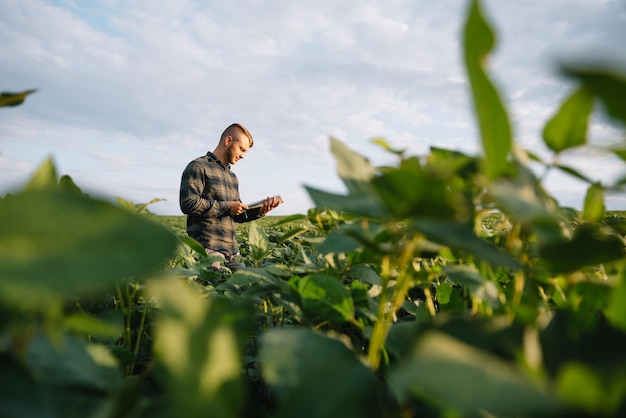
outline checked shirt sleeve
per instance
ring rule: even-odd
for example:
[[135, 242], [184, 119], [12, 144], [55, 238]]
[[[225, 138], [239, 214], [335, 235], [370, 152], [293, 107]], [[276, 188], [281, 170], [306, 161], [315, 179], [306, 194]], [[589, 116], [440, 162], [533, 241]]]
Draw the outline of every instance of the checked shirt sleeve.
[[192, 161], [185, 169], [182, 176], [179, 199], [180, 208], [182, 212], [188, 215], [192, 214], [207, 217], [217, 217], [222, 216], [229, 211], [229, 202], [210, 199], [210, 194], [206, 191], [211, 187], [207, 183], [207, 179], [215, 177], [206, 172], [211, 170], [204, 165], [196, 161]]

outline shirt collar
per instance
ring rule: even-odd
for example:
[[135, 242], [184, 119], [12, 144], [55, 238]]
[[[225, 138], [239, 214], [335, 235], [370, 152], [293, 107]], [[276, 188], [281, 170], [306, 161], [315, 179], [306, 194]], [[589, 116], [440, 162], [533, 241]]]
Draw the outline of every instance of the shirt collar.
[[209, 159], [217, 163], [221, 166], [225, 168], [230, 169], [231, 164], [225, 164], [210, 151], [206, 154]]

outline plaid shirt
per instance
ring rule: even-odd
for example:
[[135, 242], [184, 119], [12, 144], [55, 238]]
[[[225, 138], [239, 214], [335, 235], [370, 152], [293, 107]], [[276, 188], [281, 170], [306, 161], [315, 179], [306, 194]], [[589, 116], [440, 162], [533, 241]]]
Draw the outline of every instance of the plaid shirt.
[[223, 164], [213, 153], [209, 152], [205, 155], [190, 162], [183, 172], [180, 187], [179, 202], [182, 212], [187, 215], [187, 234], [208, 249], [222, 253], [228, 258], [238, 254], [235, 222], [241, 222], [250, 221], [257, 218], [241, 215], [233, 217], [229, 214], [230, 206], [229, 201], [240, 201], [237, 176], [231, 171], [229, 164]]

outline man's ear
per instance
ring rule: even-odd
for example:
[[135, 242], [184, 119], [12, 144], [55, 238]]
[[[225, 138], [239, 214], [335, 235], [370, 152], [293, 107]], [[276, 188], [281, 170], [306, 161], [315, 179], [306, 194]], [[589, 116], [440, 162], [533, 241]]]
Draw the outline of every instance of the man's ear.
[[232, 143], [233, 139], [233, 137], [229, 135], [224, 138], [224, 144], [227, 148]]

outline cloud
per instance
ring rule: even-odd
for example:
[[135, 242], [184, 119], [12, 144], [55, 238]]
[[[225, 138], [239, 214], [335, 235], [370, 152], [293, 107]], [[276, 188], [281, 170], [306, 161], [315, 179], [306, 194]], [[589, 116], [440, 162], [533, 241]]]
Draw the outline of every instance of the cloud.
[[[70, 174], [78, 184], [138, 202], [158, 197], [168, 199], [153, 206], [157, 212], [179, 214], [177, 202], [178, 184], [183, 167], [192, 159], [213, 149], [222, 130], [233, 121], [244, 123], [255, 137], [255, 147], [234, 169], [240, 177], [242, 195], [256, 201], [259, 195], [282, 194], [287, 204], [280, 211], [304, 212], [311, 204], [302, 185], [342, 190], [329, 149], [329, 136], [336, 137], [377, 163], [392, 158], [369, 141], [382, 136], [393, 146], [421, 155], [432, 145], [478, 154], [480, 148], [463, 63], [460, 37], [467, 1], [416, 2], [411, 0], [283, 2], [275, 0], [244, 0], [235, 2], [172, 0], [155, 7], [151, 0], [124, 1], [120, 0], [83, 1], [5, 0], [0, 3], [0, 81], [2, 90], [39, 89], [23, 106], [0, 112], [1, 191], [11, 179], [24, 176], [49, 154], [54, 156], [62, 173]], [[558, 63], [592, 50], [620, 64], [626, 54], [617, 41], [626, 37], [626, 9], [622, 0], [507, 1], [483, 1], [484, 10], [496, 30], [499, 41], [489, 63], [490, 72], [505, 101], [518, 141], [525, 147], [547, 153], [541, 142], [541, 128], [575, 84], [558, 73]], [[619, 134], [606, 120], [594, 119], [591, 140], [602, 143]], [[573, 193], [580, 197], [585, 188], [575, 184]], [[574, 162], [587, 164], [581, 155]]]

